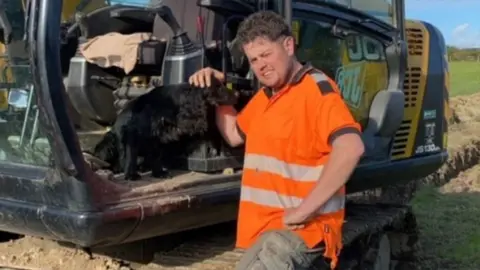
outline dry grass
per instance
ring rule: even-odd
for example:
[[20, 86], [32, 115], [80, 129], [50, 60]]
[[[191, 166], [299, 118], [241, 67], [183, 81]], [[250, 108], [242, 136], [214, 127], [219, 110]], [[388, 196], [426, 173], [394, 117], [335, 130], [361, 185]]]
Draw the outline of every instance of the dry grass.
[[449, 126], [448, 146], [449, 152], [454, 151], [461, 146], [466, 144], [473, 140], [480, 140], [480, 105], [480, 93], [471, 95], [452, 98], [450, 102], [450, 106], [456, 116], [460, 119], [460, 123]]

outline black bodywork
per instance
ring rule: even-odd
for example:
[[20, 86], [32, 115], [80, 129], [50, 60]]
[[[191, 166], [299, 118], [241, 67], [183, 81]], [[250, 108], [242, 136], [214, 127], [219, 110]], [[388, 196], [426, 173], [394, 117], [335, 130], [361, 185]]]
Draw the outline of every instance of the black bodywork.
[[[38, 103], [43, 113], [42, 123], [54, 152], [54, 161], [50, 168], [37, 167], [18, 164], [0, 164], [0, 229], [9, 232], [39, 236], [77, 244], [85, 247], [113, 245], [236, 219], [236, 208], [238, 203], [240, 174], [212, 176], [208, 183], [194, 185], [159, 195], [154, 192], [138, 194], [133, 193], [129, 188], [103, 180], [90, 169], [84, 162], [76, 133], [67, 113], [66, 97], [62, 82], [59, 52], [60, 17], [62, 6], [62, 0], [30, 0], [29, 32], [30, 54], [36, 86], [39, 90]], [[378, 161], [360, 165], [355, 172], [347, 187], [348, 193], [395, 184], [426, 176], [435, 171], [444, 163], [448, 156], [444, 145], [440, 152], [398, 161]], [[337, 21], [368, 30], [383, 28], [382, 38], [387, 40], [389, 36], [385, 26], [358, 20], [366, 14], [349, 13], [349, 18], [345, 18], [346, 13], [323, 7], [324, 11], [345, 19]], [[294, 10], [307, 11], [301, 9], [310, 8], [299, 3], [293, 5]]]

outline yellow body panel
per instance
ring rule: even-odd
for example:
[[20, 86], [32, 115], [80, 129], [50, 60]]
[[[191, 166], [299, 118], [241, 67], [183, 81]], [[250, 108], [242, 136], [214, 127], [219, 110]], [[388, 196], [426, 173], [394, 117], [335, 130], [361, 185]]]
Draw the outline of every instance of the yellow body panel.
[[[6, 46], [2, 43], [0, 43], [0, 81], [4, 83], [7, 83], [12, 82], [13, 78], [12, 74], [12, 70], [8, 67], [8, 63], [6, 60]], [[4, 88], [0, 88], [0, 111], [4, 111], [8, 109], [8, 89]]]
[[[342, 63], [343, 67], [343, 71], [348, 70], [352, 70], [348, 73], [358, 73], [356, 74], [342, 77], [342, 76], [337, 77], [337, 82], [341, 85], [343, 85], [343, 95], [346, 102], [355, 118], [364, 128], [367, 125], [370, 106], [376, 94], [387, 87], [388, 79], [388, 69], [385, 61], [368, 61], [364, 60], [360, 61], [352, 61], [349, 59], [347, 49], [344, 42], [342, 45], [343, 55]], [[360, 89], [357, 91], [349, 91], [344, 89], [349, 89], [348, 85], [354, 85]]]
[[[394, 139], [393, 148], [392, 159], [401, 159], [411, 157], [414, 151], [414, 147], [417, 130], [422, 111], [422, 104], [426, 87], [426, 77], [428, 72], [429, 54], [429, 35], [427, 30], [422, 23], [414, 21], [406, 21], [406, 33], [409, 45], [408, 54], [406, 79], [404, 83], [405, 100], [404, 119]], [[351, 61], [352, 52], [348, 53], [347, 42], [342, 42], [342, 66], [337, 73], [336, 80], [342, 90], [343, 97], [356, 120], [360, 122], [362, 127], [366, 127], [371, 104], [376, 94], [387, 87], [388, 81], [388, 68], [384, 56], [379, 60], [371, 60]], [[450, 116], [451, 112], [446, 109], [445, 114], [446, 120]], [[447, 71], [445, 84], [448, 85], [449, 76]], [[443, 140], [447, 142], [447, 134]]]
[[[64, 23], [69, 21], [73, 21], [76, 8], [83, 0], [65, 0], [63, 1], [62, 14], [62, 22]], [[105, 0], [91, 0], [89, 4], [82, 10], [80, 11], [87, 13], [99, 8], [107, 5]]]
[[408, 50], [407, 71], [404, 85], [405, 101], [404, 118], [401, 126], [394, 139], [392, 159], [403, 159], [408, 158], [413, 155], [416, 133], [417, 135], [418, 124], [422, 111], [422, 104], [426, 87], [426, 81], [428, 72], [429, 54], [429, 35], [427, 30], [422, 23], [408, 19], [406, 22], [406, 34], [408, 45]]

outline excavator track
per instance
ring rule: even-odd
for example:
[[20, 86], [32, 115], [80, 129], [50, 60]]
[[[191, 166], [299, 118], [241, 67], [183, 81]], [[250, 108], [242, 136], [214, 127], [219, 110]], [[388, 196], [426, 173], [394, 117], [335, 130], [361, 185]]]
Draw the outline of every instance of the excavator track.
[[[357, 269], [360, 265], [358, 261], [362, 261], [357, 248], [366, 248], [357, 246], [364, 243], [363, 239], [368, 239], [373, 235], [388, 231], [392, 244], [392, 260], [402, 261], [403, 269], [409, 269], [415, 263], [412, 257], [414, 246], [416, 242], [417, 234], [415, 219], [408, 206], [385, 205], [353, 204], [347, 206], [347, 220], [344, 227], [344, 243], [346, 251], [341, 255], [340, 269]], [[157, 253], [156, 263], [160, 269], [193, 270], [223, 270], [234, 269], [236, 263], [241, 257], [243, 252], [233, 248], [235, 235], [231, 228], [202, 236], [193, 241], [187, 241], [170, 250]], [[394, 245], [407, 242], [407, 246], [398, 247]], [[409, 258], [404, 258], [407, 252]]]
[[[340, 257], [339, 269], [345, 270], [362, 269], [373, 269], [365, 255], [369, 249], [375, 251], [375, 242], [376, 236], [388, 233], [390, 239], [392, 260], [396, 261], [391, 269], [397, 270], [404, 269], [414, 269], [415, 261], [414, 252], [417, 236], [417, 231], [415, 219], [409, 207], [404, 205], [361, 204], [353, 203], [347, 205], [346, 222], [344, 228], [344, 249]], [[168, 236], [159, 242], [170, 246], [161, 246], [156, 242], [152, 248], [153, 256], [152, 263], [145, 265], [122, 260], [122, 267], [114, 270], [159, 270], [163, 269], [174, 270], [233, 270], [244, 252], [234, 248], [235, 232], [235, 224], [233, 223], [222, 224], [183, 233], [176, 236]], [[0, 270], [35, 270], [40, 268], [29, 268], [6, 265], [0, 265]]]

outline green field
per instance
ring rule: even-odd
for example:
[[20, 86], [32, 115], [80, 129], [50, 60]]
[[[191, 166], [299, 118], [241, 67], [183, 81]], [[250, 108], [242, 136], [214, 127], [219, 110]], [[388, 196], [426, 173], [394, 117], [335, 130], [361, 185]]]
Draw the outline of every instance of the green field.
[[449, 62], [450, 73], [451, 97], [462, 95], [466, 95], [474, 93], [480, 91], [480, 62]]
[[473, 270], [480, 269], [480, 193], [450, 193], [444, 194], [439, 192], [437, 188], [433, 187], [425, 187], [418, 192], [412, 203], [420, 229], [421, 236], [421, 257], [423, 261], [420, 269], [457, 270]]

